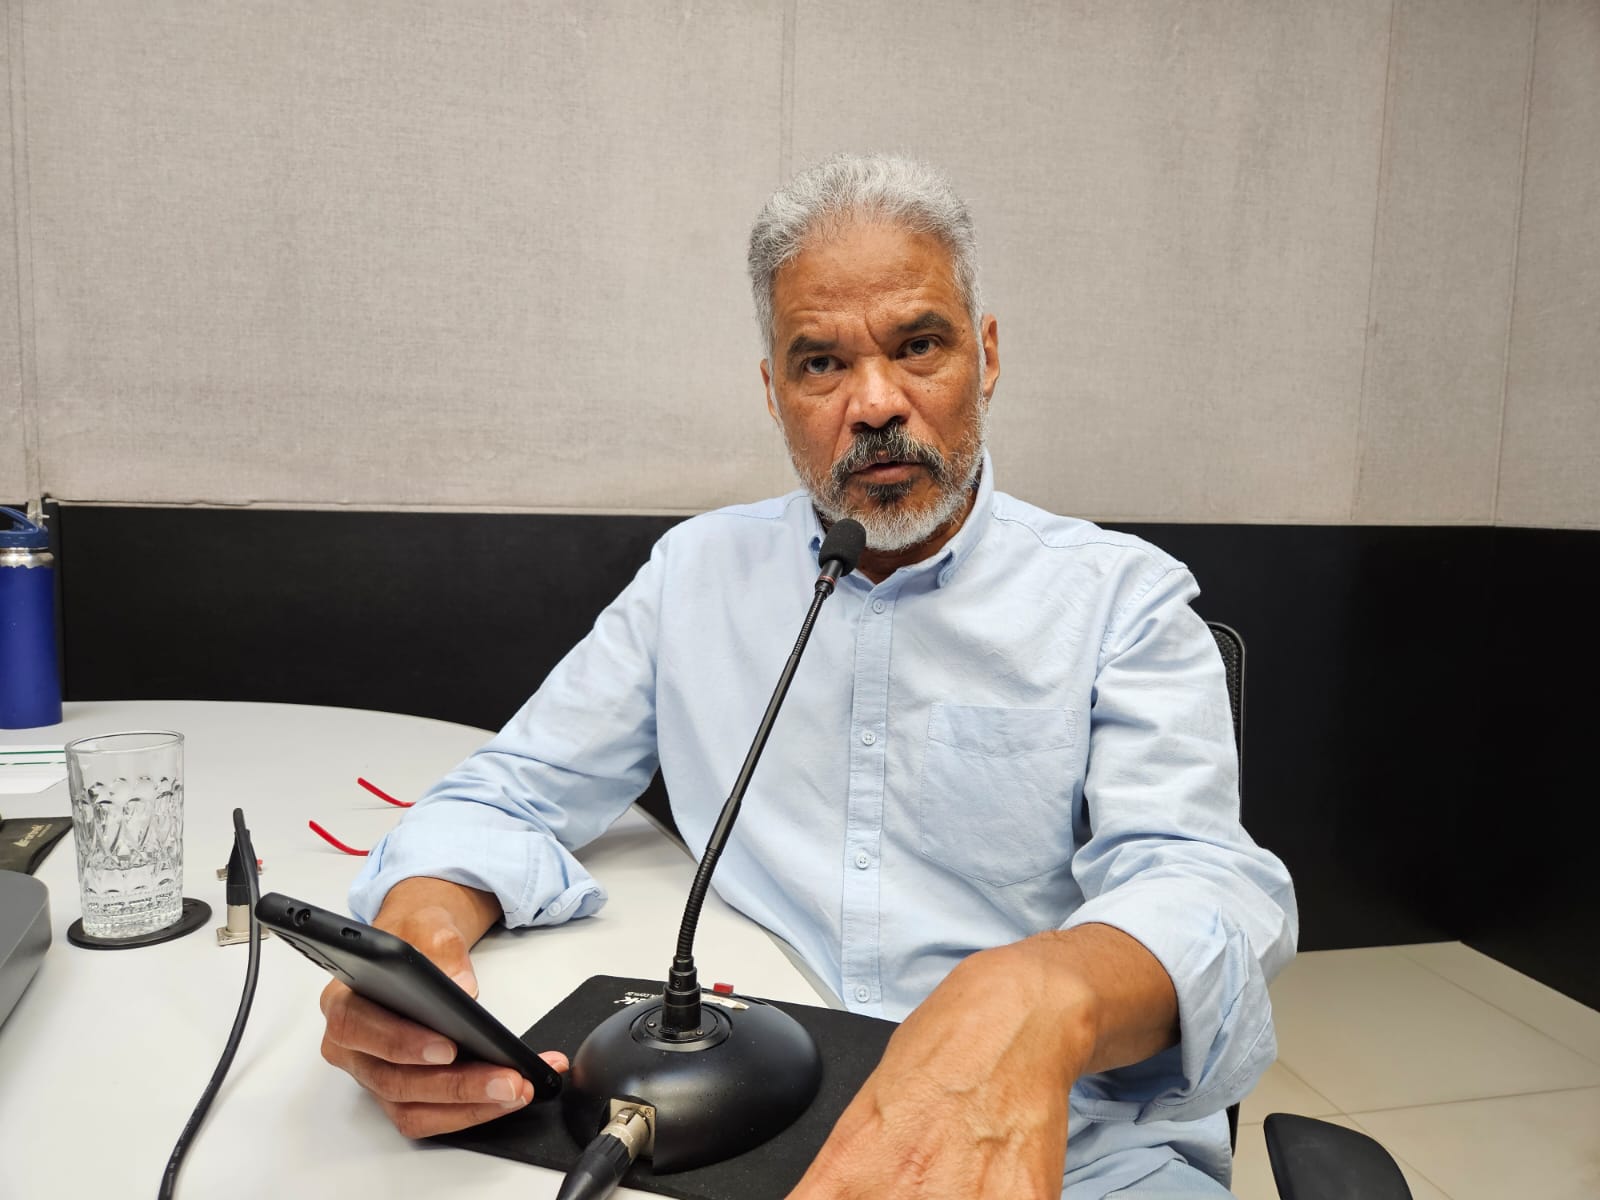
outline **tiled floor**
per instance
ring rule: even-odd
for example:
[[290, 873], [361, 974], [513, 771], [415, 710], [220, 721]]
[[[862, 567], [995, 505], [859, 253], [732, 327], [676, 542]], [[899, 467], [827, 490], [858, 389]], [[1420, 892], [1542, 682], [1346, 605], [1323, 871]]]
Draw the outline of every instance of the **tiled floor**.
[[1239, 1200], [1277, 1200], [1260, 1124], [1269, 1112], [1289, 1112], [1331, 1120], [1375, 1137], [1399, 1162], [1416, 1200], [1506, 1200], [1517, 1196], [1548, 1200], [1600, 1199], [1600, 1014], [1458, 943], [1303, 953], [1272, 986], [1280, 1058], [1243, 1106], [1233, 1189]]

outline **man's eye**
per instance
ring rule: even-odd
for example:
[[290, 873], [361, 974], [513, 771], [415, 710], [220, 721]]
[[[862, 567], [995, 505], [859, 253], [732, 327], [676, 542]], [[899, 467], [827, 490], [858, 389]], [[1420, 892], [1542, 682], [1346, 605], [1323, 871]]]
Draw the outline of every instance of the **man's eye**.
[[921, 357], [933, 352], [936, 345], [935, 339], [928, 337], [918, 337], [907, 342], [903, 348], [906, 355], [912, 357]]
[[828, 372], [834, 362], [831, 356], [814, 356], [803, 360], [802, 365], [802, 371], [809, 375], [821, 375]]

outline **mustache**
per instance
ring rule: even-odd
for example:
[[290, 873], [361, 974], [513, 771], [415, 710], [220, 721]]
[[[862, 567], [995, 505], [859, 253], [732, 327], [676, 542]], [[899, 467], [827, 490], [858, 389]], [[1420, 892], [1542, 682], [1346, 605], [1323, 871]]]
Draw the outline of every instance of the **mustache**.
[[864, 430], [856, 434], [850, 449], [831, 467], [830, 480], [836, 489], [843, 489], [853, 473], [881, 462], [908, 462], [923, 466], [939, 481], [945, 481], [949, 473], [949, 462], [937, 449], [910, 436], [899, 423], [880, 428]]

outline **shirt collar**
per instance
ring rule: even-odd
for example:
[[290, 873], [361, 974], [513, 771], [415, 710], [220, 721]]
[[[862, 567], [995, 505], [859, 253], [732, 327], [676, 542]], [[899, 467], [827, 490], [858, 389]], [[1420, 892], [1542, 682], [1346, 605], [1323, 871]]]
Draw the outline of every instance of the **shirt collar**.
[[[992, 460], [986, 446], [982, 453], [976, 496], [972, 507], [960, 529], [936, 554], [925, 560], [903, 568], [894, 574], [901, 577], [928, 572], [936, 572], [936, 586], [945, 586], [982, 539], [992, 513], [994, 489]], [[813, 556], [819, 551], [824, 532], [820, 519], [813, 505], [806, 503], [804, 519], [809, 536], [808, 543]]]

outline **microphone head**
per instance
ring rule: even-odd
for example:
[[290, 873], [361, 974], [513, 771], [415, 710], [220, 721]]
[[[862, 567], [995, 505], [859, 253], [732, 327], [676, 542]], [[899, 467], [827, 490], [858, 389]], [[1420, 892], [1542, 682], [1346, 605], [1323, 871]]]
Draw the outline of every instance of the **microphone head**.
[[866, 533], [862, 525], [853, 519], [845, 518], [834, 524], [823, 539], [818, 554], [819, 564], [839, 563], [835, 578], [843, 578], [855, 569], [866, 546]]

